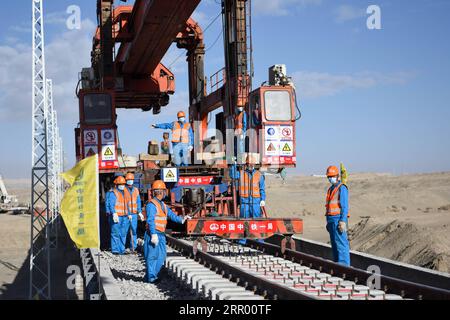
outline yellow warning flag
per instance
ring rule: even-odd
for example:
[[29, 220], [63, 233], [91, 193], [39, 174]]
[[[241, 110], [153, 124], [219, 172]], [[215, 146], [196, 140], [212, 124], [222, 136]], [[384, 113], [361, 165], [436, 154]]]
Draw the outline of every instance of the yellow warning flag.
[[341, 181], [343, 184], [347, 184], [348, 178], [348, 173], [346, 169], [343, 164], [342, 162], [340, 165], [341, 177]]
[[61, 175], [71, 186], [65, 193], [61, 205], [61, 214], [69, 234], [72, 240], [79, 249], [86, 248], [99, 248], [99, 213], [98, 190], [98, 155], [94, 155], [79, 162], [75, 167]]

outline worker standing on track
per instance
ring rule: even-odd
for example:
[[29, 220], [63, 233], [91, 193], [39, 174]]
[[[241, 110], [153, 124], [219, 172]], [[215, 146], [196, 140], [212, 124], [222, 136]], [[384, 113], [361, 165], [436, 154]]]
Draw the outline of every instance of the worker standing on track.
[[[238, 171], [235, 164], [232, 166], [230, 172], [230, 177], [239, 181], [238, 187], [240, 200], [240, 218], [257, 218], [261, 217], [261, 208], [265, 206], [266, 195], [265, 188], [265, 177], [259, 170], [255, 168], [256, 160], [256, 156], [252, 155], [247, 155], [245, 169]], [[245, 240], [239, 242], [245, 245]]]
[[187, 166], [189, 161], [188, 158], [188, 154], [193, 150], [193, 146], [194, 136], [192, 128], [189, 122], [186, 122], [186, 117], [184, 112], [181, 111], [177, 113], [178, 121], [172, 123], [168, 123], [156, 124], [152, 125], [153, 128], [164, 129], [168, 129], [172, 130], [172, 139], [173, 161], [176, 166]]
[[127, 234], [130, 226], [125, 189], [126, 179], [122, 176], [118, 176], [114, 181], [115, 187], [110, 195], [108, 202], [109, 209], [108, 207], [107, 211], [111, 213], [110, 217], [111, 229], [111, 250], [113, 254], [125, 254], [125, 246]]
[[166, 241], [165, 232], [168, 219], [180, 224], [184, 224], [187, 219], [192, 219], [188, 215], [183, 218], [177, 215], [162, 201], [167, 196], [167, 190], [164, 182], [160, 180], [156, 180], [152, 186], [153, 198], [148, 203], [146, 207], [147, 219], [147, 225], [144, 240], [144, 255], [146, 262], [146, 281], [152, 283], [158, 282], [158, 275], [164, 263], [166, 256]]
[[133, 252], [137, 246], [137, 237], [138, 215], [142, 222], [145, 220], [142, 212], [142, 208], [140, 194], [138, 188], [134, 187], [134, 181], [135, 177], [133, 173], [128, 173], [125, 178], [126, 180], [125, 196], [128, 209], [128, 218], [129, 216], [131, 234], [130, 241], [130, 246]]
[[242, 164], [243, 160], [243, 156], [245, 152], [245, 140], [247, 128], [247, 115], [243, 107], [238, 107], [238, 112], [235, 117], [235, 134], [237, 142], [237, 154], [238, 164]]
[[350, 266], [350, 251], [347, 233], [348, 221], [349, 216], [348, 209], [348, 187], [339, 180], [339, 169], [333, 165], [327, 168], [327, 176], [331, 185], [331, 186], [328, 190], [326, 198], [326, 216], [327, 224], [326, 228], [330, 235], [330, 240], [333, 254], [333, 258], [335, 262], [345, 265]]

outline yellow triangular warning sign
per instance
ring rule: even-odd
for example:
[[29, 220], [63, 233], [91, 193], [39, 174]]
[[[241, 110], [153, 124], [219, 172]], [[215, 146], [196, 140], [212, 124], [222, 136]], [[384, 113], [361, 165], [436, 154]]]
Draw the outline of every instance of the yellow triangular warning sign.
[[108, 147], [105, 152], [104, 155], [105, 156], [113, 156], [114, 155], [111, 149]]
[[172, 171], [170, 170], [168, 170], [168, 171], [165, 178], [167, 179], [174, 178], [175, 177]]
[[283, 151], [286, 152], [290, 152], [291, 150], [291, 149], [288, 143], [287, 142], [283, 148]]

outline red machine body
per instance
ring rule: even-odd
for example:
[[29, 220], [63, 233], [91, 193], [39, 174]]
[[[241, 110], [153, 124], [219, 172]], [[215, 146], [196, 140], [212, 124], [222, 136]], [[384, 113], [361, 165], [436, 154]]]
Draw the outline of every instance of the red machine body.
[[170, 97], [175, 91], [175, 76], [161, 61], [171, 45], [176, 42], [178, 48], [186, 50], [189, 79], [189, 119], [196, 133], [195, 149], [191, 158], [201, 159], [196, 165], [180, 168], [169, 167], [172, 175], [167, 183], [169, 196], [166, 202], [179, 216], [188, 214], [195, 217], [181, 228], [174, 226], [173, 233], [185, 236], [197, 236], [214, 235], [232, 239], [247, 238], [266, 238], [277, 233], [288, 235], [302, 233], [303, 224], [301, 219], [264, 217], [256, 219], [240, 219], [236, 185], [228, 174], [227, 156], [209, 164], [205, 162], [208, 120], [212, 112], [219, 110], [219, 114], [216, 118], [216, 129], [222, 133], [224, 138], [217, 151], [229, 152], [226, 136], [234, 136], [236, 107], [243, 107], [248, 115], [248, 153], [259, 154], [261, 170], [284, 167], [295, 167], [297, 158], [295, 141], [296, 101], [294, 88], [286, 81], [264, 85], [252, 91], [252, 57], [249, 0], [222, 0], [222, 9], [224, 28], [226, 65], [222, 72], [222, 79], [211, 86], [213, 90], [207, 95], [204, 67], [205, 48], [202, 28], [190, 17], [201, 0], [136, 0], [133, 6], [113, 6], [113, 0], [97, 0], [98, 27], [93, 38], [92, 67], [83, 69], [80, 80], [81, 87], [78, 91], [80, 119], [80, 126], [75, 129], [77, 161], [98, 153], [101, 190], [100, 198], [104, 201], [105, 193], [111, 186], [116, 172], [133, 172], [140, 176], [139, 187], [143, 200], [148, 201], [152, 197], [151, 183], [157, 179], [165, 180], [165, 162], [141, 158], [136, 167], [126, 167], [124, 161], [119, 161], [121, 152], [117, 135], [116, 108], [136, 108], [158, 114], [168, 105]]

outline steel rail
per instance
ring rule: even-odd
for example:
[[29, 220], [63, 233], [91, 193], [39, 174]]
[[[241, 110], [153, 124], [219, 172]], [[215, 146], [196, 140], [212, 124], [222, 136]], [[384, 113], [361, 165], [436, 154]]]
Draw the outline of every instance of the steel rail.
[[233, 266], [210, 254], [199, 250], [194, 254], [193, 246], [181, 240], [175, 238], [169, 235], [166, 235], [167, 243], [169, 246], [185, 255], [192, 257], [216, 272], [221, 274], [231, 280], [235, 280], [237, 284], [241, 285], [245, 288], [260, 293], [266, 298], [271, 298], [275, 300], [281, 299], [284, 300], [316, 300], [314, 297], [304, 294], [297, 290], [281, 285], [260, 277], [251, 274], [237, 267]]
[[[355, 283], [362, 282], [366, 283], [369, 278], [374, 276], [374, 274], [365, 270], [349, 267], [315, 256], [290, 249], [286, 249], [282, 253], [282, 247], [268, 243], [262, 243], [252, 240], [247, 240], [247, 245], [254, 249], [301, 264], [320, 271], [349, 280], [353, 280]], [[381, 289], [387, 293], [394, 293], [406, 298], [421, 300], [450, 300], [450, 291], [421, 284], [411, 282], [383, 275], [377, 275], [380, 277]]]

